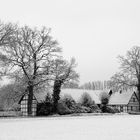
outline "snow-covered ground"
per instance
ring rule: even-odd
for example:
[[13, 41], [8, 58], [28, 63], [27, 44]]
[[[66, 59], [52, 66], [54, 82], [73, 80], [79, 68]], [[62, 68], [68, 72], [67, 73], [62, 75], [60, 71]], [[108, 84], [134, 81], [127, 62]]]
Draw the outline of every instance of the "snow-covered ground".
[[58, 117], [36, 118], [26, 118], [0, 119], [0, 140], [138, 140], [140, 137], [140, 116], [126, 115], [108, 115], [104, 116], [92, 116], [70, 117]]

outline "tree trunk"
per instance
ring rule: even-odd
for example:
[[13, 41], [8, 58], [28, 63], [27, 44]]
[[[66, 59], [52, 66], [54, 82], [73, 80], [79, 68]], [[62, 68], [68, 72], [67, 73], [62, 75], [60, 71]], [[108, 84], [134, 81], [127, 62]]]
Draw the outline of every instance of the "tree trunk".
[[139, 113], [140, 111], [140, 82], [137, 87], [138, 92], [138, 96], [139, 108]]
[[29, 92], [28, 97], [28, 109], [27, 107], [28, 111], [27, 109], [28, 115], [28, 116], [32, 116], [32, 108], [33, 94], [33, 87], [34, 86], [30, 85], [28, 87]]
[[56, 113], [59, 111], [57, 109], [58, 105], [58, 101], [60, 98], [60, 94], [62, 83], [62, 81], [60, 80], [55, 80], [53, 90], [53, 112]]

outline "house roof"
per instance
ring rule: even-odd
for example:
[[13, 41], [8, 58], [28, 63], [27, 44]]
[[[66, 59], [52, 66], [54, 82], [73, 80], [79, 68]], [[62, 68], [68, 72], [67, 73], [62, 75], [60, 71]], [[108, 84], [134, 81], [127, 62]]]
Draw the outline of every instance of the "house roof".
[[[78, 89], [62, 89], [60, 95], [60, 97], [63, 97], [65, 95], [71, 95], [75, 101], [79, 101], [80, 98], [82, 94], [86, 92], [87, 93], [88, 93], [95, 102], [96, 104], [100, 104], [99, 94], [103, 91], [101, 90], [92, 90]], [[47, 92], [46, 90], [45, 92], [35, 93], [34, 94], [38, 102], [40, 102], [44, 100], [47, 93]], [[48, 92], [52, 92], [53, 91], [48, 91]]]
[[122, 93], [118, 92], [115, 93], [111, 95], [109, 102], [109, 105], [127, 105], [129, 102], [134, 92], [135, 91], [129, 90], [131, 91], [123, 91]]
[[[82, 94], [86, 92], [87, 93], [88, 93], [95, 102], [96, 104], [100, 104], [101, 103], [100, 100], [100, 96], [99, 96], [101, 92], [104, 92], [101, 90], [93, 90], [77, 89], [62, 89], [60, 95], [60, 97], [63, 97], [65, 95], [70, 95], [72, 96], [74, 100], [78, 102]], [[110, 96], [109, 103], [109, 105], [126, 105], [130, 102], [129, 101], [131, 98], [134, 92], [135, 91], [123, 91], [122, 93], [118, 92], [114, 93]], [[52, 92], [52, 90], [46, 90], [48, 91], [43, 91], [39, 93], [34, 93], [34, 95], [38, 102], [44, 101], [47, 94], [47, 92], [53, 93]], [[109, 91], [110, 90], [106, 90], [107, 94]]]
[[67, 94], [71, 95], [74, 99], [75, 101], [79, 101], [80, 98], [82, 94], [86, 92], [87, 93], [88, 93], [95, 102], [96, 104], [100, 104], [99, 95], [102, 91], [103, 90], [91, 90], [77, 89], [63, 89], [61, 93], [61, 96], [63, 96]]

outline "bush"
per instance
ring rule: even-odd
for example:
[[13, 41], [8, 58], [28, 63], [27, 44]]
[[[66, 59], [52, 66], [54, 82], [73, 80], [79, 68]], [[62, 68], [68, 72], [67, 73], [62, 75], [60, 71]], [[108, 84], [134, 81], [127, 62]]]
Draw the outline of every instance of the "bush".
[[37, 106], [37, 116], [45, 116], [53, 114], [53, 104], [49, 102], [40, 102], [42, 103], [38, 103]]
[[79, 101], [82, 106], [89, 107], [95, 104], [95, 103], [92, 99], [90, 95], [86, 92], [84, 93], [83, 93], [80, 99], [80, 101]]
[[74, 107], [73, 108], [73, 113], [90, 113], [91, 111], [92, 110], [88, 107], [82, 106], [81, 105], [79, 102], [77, 105], [76, 103]]
[[109, 100], [109, 96], [107, 92], [101, 92], [99, 96], [101, 103], [101, 104], [106, 105], [108, 104]]
[[104, 92], [101, 92], [99, 96], [101, 103], [101, 105], [100, 109], [101, 109], [103, 113], [107, 113], [108, 112], [109, 114], [108, 110], [107, 105], [109, 101], [109, 97], [108, 93], [103, 91]]
[[91, 113], [101, 113], [102, 112], [100, 108], [99, 109], [98, 105], [94, 104], [96, 105], [93, 105], [90, 107], [91, 111]]
[[[97, 112], [95, 113], [101, 112], [100, 108], [98, 107], [92, 99], [90, 95], [87, 93], [83, 93], [83, 96], [82, 94], [81, 98], [79, 102], [81, 103], [76, 103], [74, 99], [73, 100], [72, 96], [68, 95], [64, 95], [62, 99], [61, 100], [61, 105], [62, 107], [62, 103], [64, 108], [65, 107], [63, 112], [63, 114], [78, 113], [90, 113]], [[65, 112], [66, 110], [66, 113], [64, 113]]]
[[75, 100], [73, 99], [71, 95], [65, 95], [59, 100], [58, 105], [58, 109], [57, 107], [58, 113], [58, 114], [62, 115], [74, 113], [74, 109], [76, 104]]
[[58, 113], [58, 114], [62, 115], [71, 114], [72, 112], [61, 99], [58, 103], [57, 109]]
[[101, 110], [104, 110], [104, 112], [102, 113], [118, 113], [121, 112], [117, 109], [112, 107], [106, 106], [105, 109], [102, 108], [105, 106], [101, 106]]
[[53, 101], [51, 93], [48, 92], [45, 98], [45, 102], [49, 102], [52, 103]]
[[69, 95], [64, 95], [64, 97], [59, 101], [58, 108], [58, 113], [62, 115], [76, 113], [87, 113], [91, 112], [91, 109], [89, 107], [83, 106], [79, 103], [76, 103], [74, 99]]
[[69, 109], [73, 109], [73, 107], [74, 107], [76, 103], [74, 99], [73, 99], [71, 95], [64, 95], [62, 99], [61, 100]]
[[48, 92], [45, 98], [45, 101], [41, 101], [43, 102], [37, 104], [37, 116], [45, 116], [53, 114], [53, 105], [51, 93], [50, 95]]

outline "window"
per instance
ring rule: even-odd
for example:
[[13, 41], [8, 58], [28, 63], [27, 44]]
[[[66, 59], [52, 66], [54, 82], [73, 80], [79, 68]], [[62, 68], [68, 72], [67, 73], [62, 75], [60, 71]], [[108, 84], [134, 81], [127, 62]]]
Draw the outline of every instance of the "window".
[[120, 112], [123, 112], [123, 106], [120, 106]]
[[123, 108], [123, 112], [127, 112], [127, 106], [124, 106]]
[[136, 102], [136, 100], [133, 96], [133, 102]]
[[120, 106], [118, 106], [118, 110], [120, 111]]

